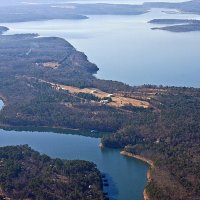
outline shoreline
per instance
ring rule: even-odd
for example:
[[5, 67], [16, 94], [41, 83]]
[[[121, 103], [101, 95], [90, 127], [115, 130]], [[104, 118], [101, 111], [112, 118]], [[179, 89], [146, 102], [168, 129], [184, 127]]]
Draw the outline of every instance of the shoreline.
[[4, 104], [7, 104], [7, 100], [5, 96], [3, 96], [0, 92], [0, 100], [2, 100]]
[[[103, 137], [103, 136], [109, 134], [106, 132], [97, 132], [95, 133], [91, 132], [91, 130], [78, 129], [65, 127], [61, 127], [51, 126], [53, 127], [45, 126], [36, 126], [38, 127], [32, 126], [14, 126], [7, 124], [1, 124], [0, 122], [0, 129], [10, 131], [19, 131], [42, 132], [49, 132], [63, 134], [81, 135], [82, 136], [94, 138], [99, 138], [99, 139]], [[101, 148], [105, 147], [102, 144]]]
[[80, 129], [76, 129], [64, 127], [60, 127], [52, 126], [53, 127], [45, 126], [36, 126], [38, 127], [32, 126], [14, 126], [7, 124], [0, 124], [0, 129], [7, 129], [14, 130], [21, 129], [25, 131], [31, 129], [29, 130], [34, 129], [32, 130], [37, 129], [44, 129], [44, 131], [48, 131], [48, 129], [56, 130], [65, 131], [81, 131]]
[[[153, 168], [154, 168], [154, 164], [152, 160], [147, 159], [141, 156], [132, 154], [132, 153], [127, 152], [123, 150], [123, 151], [120, 152], [121, 155], [137, 159], [142, 161], [148, 164], [149, 166], [147, 173], [147, 183], [151, 182], [153, 178], [152, 177], [150, 170]], [[146, 188], [145, 188], [143, 192], [143, 199], [146, 200], [150, 200], [150, 198], [147, 193]]]
[[7, 106], [8, 102], [7, 104], [7, 100], [0, 92], [0, 101], [4, 102], [3, 103], [3, 105], [0, 109], [0, 113], [4, 108], [6, 106]]

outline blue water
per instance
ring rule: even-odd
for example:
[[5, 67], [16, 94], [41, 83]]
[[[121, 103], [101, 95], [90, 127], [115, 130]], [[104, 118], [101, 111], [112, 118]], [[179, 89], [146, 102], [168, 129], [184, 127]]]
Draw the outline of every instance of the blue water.
[[165, 9], [152, 9], [151, 12], [142, 15], [130, 16], [89, 16], [90, 18], [86, 20], [55, 20], [36, 22], [14, 23], [2, 24], [11, 28], [8, 34], [19, 33], [38, 33], [43, 36], [56, 36], [63, 37], [75, 46], [79, 50], [85, 52], [91, 62], [95, 62], [100, 69], [97, 75], [98, 78], [122, 81], [131, 85], [151, 84], [175, 86], [183, 86], [200, 87], [199, 75], [200, 73], [200, 59], [199, 55], [200, 47], [200, 32], [178, 33], [173, 33], [165, 31], [151, 30], [151, 27], [158, 26], [146, 23], [155, 18], [197, 19], [200, 19], [200, 15], [188, 14], [167, 14], [161, 11]]
[[91, 161], [97, 164], [98, 169], [102, 172], [105, 173], [109, 183], [109, 187], [104, 189], [109, 193], [110, 199], [115, 200], [143, 200], [143, 191], [146, 184], [146, 174], [148, 166], [144, 163], [138, 160], [133, 159], [125, 157], [121, 155], [119, 150], [109, 149], [102, 149], [98, 147], [101, 139], [94, 138], [75, 135], [67, 134], [61, 134], [46, 132], [35, 132], [23, 131], [25, 132], [7, 131], [0, 129], [0, 146], [14, 145], [23, 144], [28, 144], [34, 149], [42, 153], [44, 153], [54, 158], [69, 159], [78, 159]]

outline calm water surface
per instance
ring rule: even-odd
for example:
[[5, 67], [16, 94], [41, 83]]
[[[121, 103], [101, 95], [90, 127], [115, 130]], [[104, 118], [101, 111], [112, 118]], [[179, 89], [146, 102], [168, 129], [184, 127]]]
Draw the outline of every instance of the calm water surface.
[[0, 146], [14, 145], [23, 144], [29, 144], [32, 148], [48, 155], [55, 158], [57, 157], [63, 159], [78, 159], [91, 161], [97, 164], [98, 169], [106, 174], [110, 187], [104, 191], [107, 191], [112, 200], [116, 199], [119, 200], [143, 200], [142, 194], [146, 183], [146, 174], [148, 166], [144, 163], [140, 161], [122, 156], [120, 154], [119, 150], [107, 149], [101, 150], [98, 146], [100, 142], [100, 139], [93, 138], [75, 135], [65, 134], [60, 134], [45, 132], [33, 132], [23, 131], [25, 132], [7, 131], [0, 129]]
[[100, 78], [122, 81], [131, 85], [150, 84], [200, 87], [199, 77], [200, 71], [200, 59], [199, 55], [200, 47], [200, 32], [180, 33], [174, 33], [163, 31], [153, 31], [150, 27], [158, 26], [146, 23], [155, 18], [169, 18], [192, 19], [200, 19], [200, 15], [184, 14], [165, 14], [162, 9], [152, 9], [152, 11], [146, 14], [133, 16], [92, 16], [87, 20], [55, 20], [35, 22], [4, 24], [12, 29], [7, 34], [35, 32], [43, 36], [56, 36], [63, 37], [75, 46], [79, 50], [84, 52], [89, 58], [89, 60], [97, 64], [100, 70], [96, 76]]

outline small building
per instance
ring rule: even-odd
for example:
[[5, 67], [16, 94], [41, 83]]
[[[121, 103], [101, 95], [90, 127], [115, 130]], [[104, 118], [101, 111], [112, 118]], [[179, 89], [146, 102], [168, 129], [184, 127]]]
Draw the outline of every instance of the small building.
[[89, 131], [92, 133], [98, 133], [96, 132], [98, 131], [94, 130]]
[[97, 93], [97, 90], [93, 90], [92, 89], [91, 94], [93, 94]]
[[160, 139], [158, 138], [155, 143], [158, 144], [160, 143]]
[[105, 104], [109, 103], [109, 100], [101, 100], [100, 103]]
[[107, 97], [110, 98], [115, 96], [112, 94], [108, 94]]

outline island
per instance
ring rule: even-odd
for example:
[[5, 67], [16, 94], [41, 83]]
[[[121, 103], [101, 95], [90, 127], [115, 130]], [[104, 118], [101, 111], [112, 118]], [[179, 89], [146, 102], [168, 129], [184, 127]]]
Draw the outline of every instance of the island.
[[154, 30], [163, 30], [173, 32], [187, 32], [196, 31], [200, 31], [200, 20], [192, 20], [186, 19], [188, 20], [180, 19], [156, 19], [149, 21], [149, 23], [163, 25], [161, 24], [165, 25], [168, 24], [168, 26], [160, 27], [156, 27], [150, 29]]
[[65, 199], [77, 199], [100, 200], [105, 199], [102, 190], [102, 185], [101, 174], [96, 168], [95, 164], [86, 161], [76, 160], [72, 161], [68, 160], [52, 159], [46, 155], [41, 155], [26, 145], [22, 146], [14, 146], [0, 147], [0, 199], [44, 199], [48, 200]]
[[89, 61], [84, 53], [78, 51], [69, 43], [63, 39], [55, 37], [40, 37], [36, 34], [19, 34], [15, 35], [0, 35], [0, 96], [5, 105], [0, 113], [0, 128], [10, 128], [47, 127], [65, 129], [95, 130], [101, 132], [107, 132], [107, 134], [102, 136], [101, 147], [118, 148], [123, 149], [124, 155], [150, 160], [153, 164], [149, 172], [150, 178], [145, 189], [145, 196], [153, 200], [171, 200], [184, 199], [191, 200], [198, 199], [200, 195], [200, 172], [199, 168], [200, 164], [199, 153], [200, 149], [199, 145], [200, 123], [200, 89], [196, 88], [157, 86], [153, 85], [131, 86], [115, 81], [98, 79], [94, 75], [99, 70], [97, 66]]

